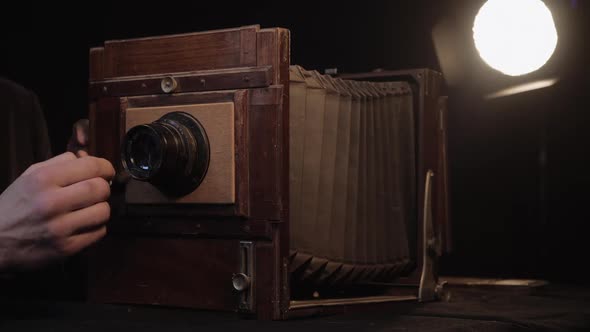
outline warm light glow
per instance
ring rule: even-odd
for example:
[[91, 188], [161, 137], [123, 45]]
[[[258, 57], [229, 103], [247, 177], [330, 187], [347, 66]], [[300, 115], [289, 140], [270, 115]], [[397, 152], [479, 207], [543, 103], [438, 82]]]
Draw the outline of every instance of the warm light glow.
[[558, 38], [552, 14], [543, 2], [539, 0], [489, 0], [482, 7], [476, 17], [473, 28], [475, 45], [483, 60], [493, 68], [507, 75], [516, 76], [527, 74], [541, 68], [551, 57], [556, 47]]
[[559, 81], [556, 77], [552, 79], [548, 79], [540, 80], [511, 87], [504, 89], [486, 96], [486, 99], [492, 99], [496, 98], [505, 97], [530, 91], [537, 90], [553, 86]]

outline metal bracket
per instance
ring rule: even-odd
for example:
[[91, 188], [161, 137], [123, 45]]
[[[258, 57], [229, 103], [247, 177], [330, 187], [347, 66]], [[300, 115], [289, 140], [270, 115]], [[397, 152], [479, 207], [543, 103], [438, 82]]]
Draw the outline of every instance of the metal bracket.
[[243, 312], [251, 313], [255, 312], [255, 252], [254, 254], [255, 247], [254, 242], [248, 241], [240, 241], [239, 249], [240, 261], [240, 271], [232, 276], [232, 283], [233, 287], [239, 294], [238, 311]]
[[336, 76], [338, 73], [338, 69], [336, 68], [328, 68], [324, 70], [324, 74], [327, 75], [332, 76]]
[[444, 284], [438, 284], [438, 259], [442, 254], [440, 234], [436, 234], [433, 221], [432, 202], [432, 192], [434, 172], [429, 169], [426, 175], [424, 200], [423, 221], [423, 257], [422, 272], [420, 282], [418, 300], [421, 302], [435, 300], [439, 298], [444, 289]]

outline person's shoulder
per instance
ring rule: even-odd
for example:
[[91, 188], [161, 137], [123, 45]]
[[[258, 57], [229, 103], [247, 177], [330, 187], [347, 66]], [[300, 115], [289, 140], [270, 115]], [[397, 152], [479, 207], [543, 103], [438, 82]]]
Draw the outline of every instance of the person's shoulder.
[[22, 85], [18, 83], [8, 79], [0, 77], [0, 100], [7, 101], [11, 100], [16, 101], [25, 99], [30, 100], [33, 95], [32, 91], [28, 89]]
[[0, 93], [4, 94], [22, 96], [30, 95], [31, 94], [31, 90], [16, 82], [6, 78], [0, 77]]

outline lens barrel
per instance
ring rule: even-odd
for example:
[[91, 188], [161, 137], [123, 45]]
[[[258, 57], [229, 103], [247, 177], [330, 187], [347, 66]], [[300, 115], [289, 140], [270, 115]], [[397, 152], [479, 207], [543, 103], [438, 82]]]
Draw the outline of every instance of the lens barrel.
[[182, 112], [172, 112], [149, 124], [144, 124], [133, 127], [125, 135], [122, 146], [122, 158], [123, 165], [133, 179], [148, 182], [157, 187], [160, 191], [169, 196], [183, 196], [192, 192], [200, 185], [208, 170], [210, 155], [210, 147], [206, 133], [199, 121], [189, 114]]

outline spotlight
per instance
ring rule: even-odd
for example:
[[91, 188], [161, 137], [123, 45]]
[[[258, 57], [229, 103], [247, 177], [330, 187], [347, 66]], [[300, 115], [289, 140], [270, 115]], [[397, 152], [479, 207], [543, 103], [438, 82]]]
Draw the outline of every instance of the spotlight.
[[509, 76], [518, 76], [528, 74], [541, 68], [551, 57], [557, 45], [558, 37], [551, 12], [541, 0], [489, 0], [480, 9], [475, 19], [473, 27], [473, 35], [476, 47], [483, 60], [491, 67]]

